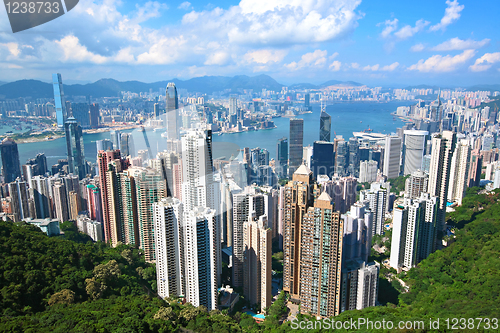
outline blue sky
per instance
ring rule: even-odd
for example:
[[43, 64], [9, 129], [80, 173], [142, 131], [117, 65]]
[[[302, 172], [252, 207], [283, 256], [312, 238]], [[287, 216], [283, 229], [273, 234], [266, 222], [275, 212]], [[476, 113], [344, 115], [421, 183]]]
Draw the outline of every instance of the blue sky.
[[14, 35], [11, 31], [5, 10], [0, 10], [0, 81], [12, 81], [25, 78], [49, 80], [51, 72], [60, 72], [65, 82], [92, 82], [101, 78], [150, 82], [175, 78], [184, 79], [206, 75], [221, 75], [225, 76], [266, 74], [285, 84], [302, 82], [319, 83], [329, 80], [353, 80], [373, 86], [424, 84], [455, 86], [468, 86], [481, 83], [500, 83], [500, 21], [498, 17], [500, 2], [496, 0], [423, 0], [417, 1], [365, 0], [254, 0], [205, 2], [201, 1], [151, 1], [143, 2], [111, 0], [80, 0], [79, 4], [64, 16], [38, 27]]

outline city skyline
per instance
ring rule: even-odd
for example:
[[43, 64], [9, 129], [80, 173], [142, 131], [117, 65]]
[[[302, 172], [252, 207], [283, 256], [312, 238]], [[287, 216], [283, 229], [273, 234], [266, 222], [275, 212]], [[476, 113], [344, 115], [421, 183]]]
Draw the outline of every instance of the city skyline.
[[[429, 1], [410, 4], [387, 0], [375, 6], [365, 1], [296, 2], [289, 4], [277, 0], [256, 5], [245, 0], [209, 4], [192, 1], [167, 4], [154, 1], [141, 5], [128, 1], [104, 1], [82, 0], [68, 15], [28, 31], [12, 34], [4, 11], [0, 11], [4, 19], [0, 20], [0, 65], [4, 74], [0, 81], [13, 81], [26, 78], [43, 79], [57, 70], [72, 83], [92, 82], [104, 77], [112, 77], [118, 80], [140, 80], [149, 82], [175, 78], [185, 79], [207, 75], [253, 75], [268, 74], [284, 84], [305, 82], [317, 84], [331, 79], [360, 81], [366, 84], [415, 84], [464, 85], [497, 83], [498, 69], [500, 61], [499, 42], [493, 31], [498, 31], [498, 24], [494, 17], [495, 10], [484, 10], [498, 5], [491, 1]], [[478, 21], [489, 23], [482, 25], [473, 24]]]

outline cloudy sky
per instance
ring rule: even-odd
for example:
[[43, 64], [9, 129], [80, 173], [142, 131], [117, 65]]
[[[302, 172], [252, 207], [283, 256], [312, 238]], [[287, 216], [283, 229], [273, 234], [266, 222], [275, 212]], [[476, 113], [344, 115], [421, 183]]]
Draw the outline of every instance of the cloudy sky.
[[77, 6], [63, 16], [36, 28], [13, 34], [5, 10], [0, 9], [0, 81], [11, 81], [27, 78], [49, 81], [53, 72], [61, 72], [64, 82], [92, 82], [102, 78], [151, 82], [175, 78], [184, 79], [207, 75], [221, 75], [226, 76], [267, 74], [284, 84], [303, 82], [320, 83], [329, 80], [352, 80], [371, 85], [433, 84], [466, 86], [481, 83], [500, 83], [500, 21], [498, 17], [500, 2], [496, 0], [422, 0], [418, 1], [384, 0], [227, 0], [209, 2], [205, 1], [159, 1], [81, 0]]

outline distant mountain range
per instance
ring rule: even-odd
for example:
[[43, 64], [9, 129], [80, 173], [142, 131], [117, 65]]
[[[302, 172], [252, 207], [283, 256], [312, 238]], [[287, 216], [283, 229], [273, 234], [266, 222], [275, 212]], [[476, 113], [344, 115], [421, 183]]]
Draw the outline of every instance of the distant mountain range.
[[[191, 92], [197, 92], [207, 94], [219, 91], [230, 91], [234, 93], [241, 92], [245, 89], [252, 89], [255, 91], [260, 91], [264, 89], [276, 91], [280, 91], [284, 85], [277, 82], [272, 78], [266, 75], [262, 75], [251, 77], [243, 75], [233, 77], [213, 76], [200, 77], [184, 80], [175, 79], [151, 83], [145, 83], [137, 81], [130, 81], [122, 82], [112, 79], [102, 79], [93, 83], [87, 84], [74, 84], [70, 85], [64, 84], [64, 92], [66, 96], [81, 96], [108, 97], [119, 96], [121, 91], [128, 91], [137, 93], [149, 91], [151, 89], [155, 91], [166, 88], [168, 82], [175, 82], [177, 89], [186, 89]], [[53, 91], [52, 84], [36, 80], [22, 80], [0, 85], [0, 95], [4, 95], [6, 99], [31, 96], [33, 98], [49, 98], [53, 96]]]
[[[244, 89], [259, 92], [263, 89], [275, 91], [281, 91], [282, 87], [287, 85], [279, 83], [271, 77], [267, 75], [262, 75], [251, 77], [244, 75], [233, 76], [235, 77], [215, 76], [210, 76], [198, 77], [187, 80], [183, 80], [175, 79], [150, 83], [146, 83], [138, 81], [128, 81], [122, 82], [112, 79], [102, 79], [93, 83], [83, 84], [64, 84], [64, 92], [66, 96], [79, 96], [106, 97], [120, 96], [120, 91], [128, 91], [136, 93], [147, 92], [151, 89], [156, 92], [160, 89], [164, 90], [169, 82], [174, 82], [178, 89], [185, 89], [191, 92], [197, 92], [205, 94], [210, 94], [220, 91], [225, 91], [231, 93], [241, 93]], [[20, 80], [8, 83], [0, 81], [0, 99], [4, 98], [11, 99], [30, 96], [35, 99], [38, 98], [53, 98], [53, 84], [36, 80]], [[318, 85], [307, 83], [300, 83], [289, 85], [288, 89], [320, 89], [332, 85], [355, 86], [362, 86], [363, 84], [351, 81], [345, 81], [331, 80]], [[488, 90], [493, 91], [500, 90], [500, 84], [493, 85], [477, 85], [467, 88], [471, 90]], [[407, 87], [406, 89], [418, 88], [421, 89], [439, 89], [439, 86], [420, 85]]]
[[325, 87], [334, 85], [349, 86], [362, 86], [363, 84], [357, 82], [351, 81], [345, 81], [331, 80], [318, 85], [316, 85], [308, 83], [303, 83], [293, 84], [287, 87], [290, 89], [320, 89]]
[[[119, 96], [121, 91], [128, 91], [137, 93], [149, 91], [151, 89], [155, 91], [166, 88], [168, 82], [175, 82], [177, 89], [186, 89], [190, 92], [197, 92], [207, 94], [220, 91], [227, 91], [232, 93], [236, 93], [251, 89], [259, 92], [263, 89], [275, 91], [280, 91], [284, 85], [279, 83], [268, 75], [262, 75], [251, 77], [244, 75], [239, 75], [234, 77], [214, 76], [207, 76], [194, 78], [187, 80], [183, 80], [175, 79], [150, 83], [145, 83], [137, 81], [128, 81], [122, 82], [112, 79], [102, 79], [93, 83], [85, 84], [64, 84], [64, 92], [66, 96], [79, 96], [108, 97]], [[21, 80], [8, 83], [0, 82], [0, 96], [9, 99], [31, 96], [33, 98], [51, 98], [53, 95], [53, 89], [50, 83], [34, 80]], [[361, 86], [361, 83], [351, 82], [345, 82], [333, 80], [324, 83], [320, 85], [316, 85], [307, 83], [295, 84], [289, 87], [291, 89], [317, 89], [331, 85]]]

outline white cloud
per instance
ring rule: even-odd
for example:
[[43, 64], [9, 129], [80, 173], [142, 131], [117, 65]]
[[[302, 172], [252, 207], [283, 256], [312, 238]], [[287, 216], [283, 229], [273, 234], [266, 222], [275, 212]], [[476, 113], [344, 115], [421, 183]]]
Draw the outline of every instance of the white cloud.
[[363, 68], [364, 71], [377, 71], [379, 69], [380, 65], [378, 64], [371, 66], [368, 65], [364, 67]]
[[424, 61], [423, 59], [419, 60], [417, 64], [412, 65], [407, 69], [412, 70], [416, 70], [422, 72], [448, 72], [453, 71], [460, 66], [464, 64], [469, 60], [475, 55], [476, 51], [471, 49], [472, 50], [466, 50], [460, 54], [453, 56], [449, 55], [443, 56], [439, 55], [435, 55], [431, 57]]
[[350, 66], [355, 69], [358, 69], [360, 65], [357, 63], [351, 63], [351, 65]]
[[187, 1], [186, 1], [182, 3], [178, 6], [178, 9], [188, 10], [192, 8], [191, 5], [191, 3]]
[[243, 56], [243, 60], [248, 63], [254, 63], [263, 64], [276, 63], [281, 62], [288, 52], [284, 50], [275, 50], [263, 49], [261, 50], [249, 51]]
[[295, 61], [285, 65], [286, 68], [293, 71], [298, 70], [305, 67], [321, 67], [325, 65], [327, 61], [327, 51], [325, 50], [323, 51], [318, 49], [313, 52], [307, 53], [302, 56], [300, 61], [296, 62]]
[[410, 37], [423, 30], [430, 22], [423, 20], [425, 19], [421, 19], [417, 21], [416, 22], [415, 27], [410, 27], [412, 26], [408, 25], [405, 26], [395, 33], [394, 34], [396, 37], [402, 40], [406, 39]]
[[[186, 12], [179, 24], [166, 23], [160, 28], [146, 21], [162, 16], [167, 6], [158, 1], [150, 1], [141, 3], [131, 10], [123, 5], [122, 0], [80, 0], [79, 5], [67, 14], [41, 27], [34, 28], [32, 34], [12, 34], [0, 33], [0, 59], [13, 66], [21, 65], [34, 72], [43, 73], [48, 63], [52, 67], [65, 63], [73, 63], [69, 72], [90, 74], [112, 72], [113, 67], [97, 66], [92, 68], [87, 64], [106, 65], [128, 65], [135, 66], [180, 65], [174, 70], [189, 75], [196, 73], [214, 72], [218, 66], [240, 65], [239, 70], [264, 70], [276, 71], [284, 68], [278, 65], [290, 52], [298, 52], [293, 47], [298, 44], [309, 44], [342, 39], [354, 30], [362, 16], [357, 10], [362, 0], [242, 0], [238, 5], [223, 9], [217, 8], [195, 11], [189, 2], [180, 3], [179, 8], [190, 11]], [[327, 51], [317, 50], [303, 56], [286, 67], [294, 70], [304, 67], [326, 68], [336, 69], [339, 65], [335, 61], [337, 53], [329, 55]], [[4, 20], [0, 20], [0, 27], [9, 26]], [[130, 74], [134, 67], [124, 67]], [[50, 34], [43, 34], [43, 29], [54, 32]], [[73, 27], [69, 33], [67, 26]]]
[[[391, 21], [392, 20], [387, 20], [384, 22], [385, 26], [384, 30], [382, 31], [381, 36], [382, 38], [386, 38], [390, 36], [391, 33], [397, 29], [398, 23], [398, 18], [397, 20], [396, 18]], [[380, 25], [379, 23], [378, 25]]]
[[142, 53], [137, 56], [137, 62], [140, 64], [158, 65], [159, 64], [173, 64], [182, 59], [184, 55], [182, 51], [183, 51], [187, 43], [186, 39], [182, 36], [171, 38], [163, 37], [154, 44], [150, 46], [149, 51]]
[[227, 38], [229, 43], [263, 45], [295, 44], [299, 43], [322, 42], [340, 38], [352, 31], [358, 25], [357, 21], [361, 18], [355, 11], [361, 0], [335, 0], [331, 2], [319, 0], [302, 1], [298, 0], [291, 1], [281, 0], [242, 0], [238, 6], [231, 7], [227, 10], [216, 8], [210, 11], [192, 12], [185, 15], [182, 23], [192, 23], [195, 19], [199, 24], [198, 29], [205, 31], [213, 31], [222, 37]]
[[334, 53], [327, 58], [330, 60], [332, 60], [336, 58], [339, 54], [340, 53], [336, 52]]
[[472, 49], [476, 49], [480, 48], [489, 44], [490, 39], [484, 39], [480, 41], [471, 40], [471, 39], [466, 40], [462, 40], [458, 38], [453, 38], [440, 44], [432, 48], [433, 51], [448, 51], [459, 50]]
[[421, 43], [413, 45], [410, 49], [412, 52], [420, 52], [424, 50], [425, 48], [424, 44]]
[[382, 67], [378, 64], [372, 65], [373, 66], [368, 65], [362, 68], [363, 71], [391, 71], [391, 72], [397, 68], [400, 64], [397, 62], [395, 62], [390, 65], [387, 65]]
[[391, 64], [392, 65], [387, 65], [381, 68], [382, 71], [389, 71], [391, 72], [395, 70], [399, 65], [398, 61]]
[[477, 59], [476, 60], [474, 64], [469, 67], [469, 69], [475, 72], [478, 72], [487, 70], [492, 67], [494, 63], [500, 62], [500, 52], [495, 52], [497, 53], [487, 53], [485, 54], [481, 57]]
[[211, 54], [207, 57], [207, 59], [204, 64], [207, 65], [223, 65], [227, 64], [228, 60], [230, 59], [230, 55], [227, 53], [223, 51], [219, 51]]
[[330, 64], [329, 69], [333, 71], [339, 71], [341, 67], [341, 62], [336, 60], [337, 61], [334, 61]]
[[432, 31], [445, 30], [448, 25], [459, 19], [461, 15], [460, 12], [464, 9], [464, 5], [459, 5], [458, 1], [456, 0], [452, 1], [448, 0], [446, 1], [447, 7], [445, 10], [445, 14], [439, 23], [430, 27], [428, 31]]
[[64, 56], [62, 60], [66, 62], [90, 62], [98, 64], [101, 64], [107, 61], [106, 57], [88, 51], [87, 47], [81, 45], [78, 38], [72, 35], [69, 35], [60, 40], [55, 42], [62, 49]]

